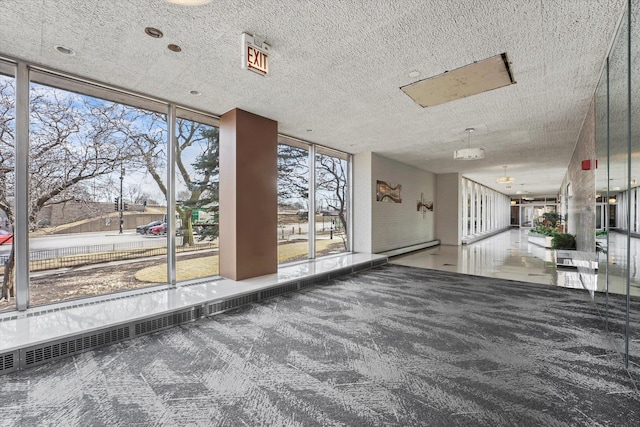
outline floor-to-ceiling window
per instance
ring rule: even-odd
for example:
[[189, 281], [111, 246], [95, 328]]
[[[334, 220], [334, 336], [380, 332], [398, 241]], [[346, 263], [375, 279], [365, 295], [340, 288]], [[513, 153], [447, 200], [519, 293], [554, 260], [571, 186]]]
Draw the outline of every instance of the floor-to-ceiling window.
[[218, 238], [219, 186], [219, 131], [218, 122], [215, 118], [183, 109], [177, 109], [175, 124], [175, 183], [174, 187], [175, 201], [175, 216], [176, 280], [181, 281], [213, 276], [219, 274]]
[[[217, 117], [111, 87], [20, 62], [0, 62], [0, 161], [0, 236], [8, 236], [0, 247], [0, 267], [9, 279], [3, 287], [9, 292], [15, 276], [15, 288], [23, 292], [9, 301], [0, 301], [0, 310], [29, 307], [87, 297], [97, 297], [125, 290], [216, 276], [218, 272], [218, 238], [219, 134]], [[300, 141], [279, 146], [280, 229], [281, 245], [280, 262], [306, 259], [349, 251], [350, 179], [350, 158], [348, 154]], [[18, 240], [16, 258], [23, 264], [11, 265], [12, 240]], [[16, 167], [15, 157], [25, 158], [23, 166]], [[23, 197], [14, 197], [21, 184]], [[26, 125], [22, 131], [16, 116]], [[26, 144], [19, 144], [18, 133]]]
[[[0, 301], [0, 309], [24, 308], [74, 299], [98, 296], [131, 289], [175, 282], [176, 270], [178, 280], [213, 276], [217, 275], [218, 131], [216, 118], [145, 97], [119, 91], [97, 83], [58, 74], [52, 71], [6, 61], [0, 63], [0, 157], [2, 161], [0, 191], [0, 235], [11, 229], [10, 238], [0, 246], [0, 267], [8, 278], [16, 277], [17, 298]], [[27, 124], [21, 133], [26, 149], [21, 155], [16, 149], [16, 116]], [[16, 254], [26, 269], [12, 263], [11, 239], [20, 241], [25, 238]], [[173, 250], [178, 252], [177, 260], [169, 262], [167, 257]], [[12, 281], [2, 279], [9, 294]], [[14, 197], [21, 181], [24, 190]], [[15, 163], [16, 155], [26, 161]], [[170, 140], [175, 148], [171, 157]]]
[[488, 233], [508, 227], [510, 223], [510, 201], [509, 197], [499, 192], [474, 182], [463, 177], [460, 184], [462, 199], [462, 204], [461, 208], [462, 216], [462, 239]]
[[281, 137], [278, 148], [278, 258], [281, 263], [331, 255], [350, 251], [349, 232], [350, 222], [349, 217], [350, 191], [349, 186], [350, 156], [345, 153], [286, 137]]
[[511, 200], [511, 225], [516, 225], [522, 228], [531, 228], [541, 224], [545, 221], [544, 214], [558, 211], [558, 206], [557, 199], [552, 197], [543, 197], [537, 198], [526, 196]]
[[308, 145], [292, 140], [286, 140], [287, 143], [279, 143], [278, 148], [278, 261], [280, 263], [309, 259], [309, 240], [313, 235], [313, 230], [309, 230], [309, 149]]
[[[159, 237], [167, 238], [175, 250], [175, 280], [181, 281], [213, 276], [219, 274], [218, 243], [218, 221], [219, 149], [219, 135], [218, 120], [214, 117], [184, 109], [178, 107], [174, 121], [175, 155], [173, 173], [173, 181], [175, 208], [173, 215], [175, 240], [168, 235], [170, 215], [165, 216], [156, 237], [155, 228], [145, 234], [150, 238]], [[152, 177], [152, 187], [162, 192], [167, 192], [166, 178], [167, 174], [167, 159], [161, 154], [165, 149], [164, 138], [154, 140], [147, 138], [141, 152], [150, 153], [145, 158], [147, 173]], [[173, 280], [168, 277], [167, 259], [137, 272], [136, 276], [138, 280], [153, 283], [165, 283]]]
[[315, 160], [315, 252], [317, 257], [349, 251], [348, 231], [349, 223], [349, 191], [348, 187], [349, 165], [349, 156], [343, 153], [317, 146]]
[[105, 91], [90, 94], [71, 82], [35, 74], [30, 81], [29, 112], [28, 213], [29, 228], [30, 268], [30, 306], [77, 298], [100, 295], [166, 281], [136, 277], [141, 269], [157, 263], [166, 266], [166, 235], [152, 227], [145, 236], [135, 232], [137, 227], [163, 217], [167, 209], [163, 188], [158, 186], [150, 174], [150, 167], [156, 167], [158, 184], [165, 186], [166, 142], [166, 114], [109, 100], [106, 96], [115, 95]]

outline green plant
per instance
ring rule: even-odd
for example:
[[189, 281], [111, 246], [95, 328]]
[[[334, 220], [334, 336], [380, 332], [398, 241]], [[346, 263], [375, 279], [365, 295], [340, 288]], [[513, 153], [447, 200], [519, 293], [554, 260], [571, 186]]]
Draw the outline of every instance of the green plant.
[[530, 230], [530, 233], [543, 235], [544, 236], [551, 236], [551, 237], [557, 234], [557, 231], [555, 227], [539, 224], [541, 225], [538, 225], [534, 228]]
[[596, 241], [596, 252], [599, 253], [607, 254], [607, 250], [600, 242]]
[[596, 238], [598, 237], [602, 237], [607, 235], [607, 231], [605, 230], [600, 230], [596, 231], [596, 235], [595, 233]]
[[542, 214], [543, 220], [543, 224], [544, 222], [546, 226], [547, 225], [554, 227], [556, 227], [560, 224], [561, 218], [560, 214], [554, 211], [555, 212], [546, 212]]
[[552, 243], [552, 249], [556, 249], [575, 250], [576, 248], [576, 240], [574, 235], [567, 233], [556, 233], [552, 240], [551, 245]]

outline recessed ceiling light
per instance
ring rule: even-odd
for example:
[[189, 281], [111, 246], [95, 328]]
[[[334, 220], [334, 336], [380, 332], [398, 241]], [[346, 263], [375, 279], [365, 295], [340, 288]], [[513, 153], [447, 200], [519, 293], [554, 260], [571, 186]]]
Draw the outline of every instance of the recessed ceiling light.
[[211, 2], [213, 0], [166, 0], [167, 2], [179, 5], [190, 6], [197, 6], [206, 4]]
[[196, 90], [190, 90], [189, 93], [194, 96], [200, 96], [201, 94], [201, 92]]
[[170, 50], [174, 52], [181, 52], [182, 48], [179, 46], [175, 44], [170, 44], [166, 47]]
[[418, 71], [412, 71], [410, 72], [409, 72], [408, 76], [412, 78], [415, 78], [419, 76], [420, 74], [420, 72]]
[[152, 27], [146, 27], [144, 31], [145, 31], [146, 34], [153, 38], [158, 38], [158, 39], [163, 37], [163, 35], [162, 31], [156, 28]]
[[73, 49], [69, 48], [60, 45], [56, 45], [58, 46], [55, 46], [55, 50], [62, 54], [71, 56], [75, 56], [77, 54], [76, 53]]

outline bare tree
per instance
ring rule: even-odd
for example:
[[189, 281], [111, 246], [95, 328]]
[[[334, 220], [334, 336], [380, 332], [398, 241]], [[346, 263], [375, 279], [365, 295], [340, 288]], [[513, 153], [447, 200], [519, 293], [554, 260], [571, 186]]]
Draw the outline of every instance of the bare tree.
[[[176, 170], [178, 179], [187, 189], [180, 191], [180, 199], [176, 206], [176, 210], [180, 216], [183, 236], [182, 241], [183, 246], [188, 246], [194, 244], [194, 237], [192, 221], [192, 215], [195, 210], [204, 209], [214, 212], [218, 211], [218, 193], [219, 171], [218, 165], [219, 151], [219, 128], [184, 119], [177, 119]], [[143, 158], [147, 169], [163, 194], [167, 195], [167, 189], [162, 174], [166, 169], [166, 135], [152, 134], [141, 132], [133, 137], [140, 156]], [[217, 227], [211, 226], [205, 236], [211, 238], [217, 237]], [[155, 120], [164, 120], [163, 116], [157, 115]]]
[[[345, 233], [341, 234], [346, 250], [347, 246], [347, 212], [348, 190], [347, 176], [348, 172], [346, 160], [325, 154], [317, 153], [315, 162], [316, 188], [310, 193], [316, 197], [317, 204], [324, 206], [336, 214]], [[308, 150], [283, 144], [279, 144], [278, 149], [278, 192], [279, 204], [308, 200], [310, 192], [308, 175], [309, 169]]]
[[316, 200], [321, 200], [323, 204], [328, 207], [331, 211], [336, 212], [339, 219], [344, 230], [342, 236], [345, 249], [348, 248], [346, 237], [348, 234], [347, 210], [348, 192], [348, 184], [347, 177], [348, 173], [346, 160], [323, 154], [316, 154]]
[[138, 204], [142, 204], [146, 202], [148, 204], [156, 204], [158, 203], [151, 194], [148, 193], [142, 183], [137, 183], [135, 184], [129, 184], [125, 186], [124, 191], [126, 197], [131, 203]]
[[[135, 152], [127, 130], [135, 117], [131, 107], [39, 85], [32, 85], [30, 101], [29, 192], [28, 196], [29, 210], [27, 214], [31, 231], [38, 227], [38, 214], [45, 206], [73, 201], [82, 201], [91, 197], [85, 184], [97, 177], [105, 176], [119, 169], [123, 162], [132, 162]], [[14, 211], [15, 107], [15, 91], [13, 79], [0, 79], [0, 155], [3, 184], [0, 190], [0, 207], [13, 224]], [[10, 298], [13, 281], [13, 250], [6, 264], [1, 297]]]

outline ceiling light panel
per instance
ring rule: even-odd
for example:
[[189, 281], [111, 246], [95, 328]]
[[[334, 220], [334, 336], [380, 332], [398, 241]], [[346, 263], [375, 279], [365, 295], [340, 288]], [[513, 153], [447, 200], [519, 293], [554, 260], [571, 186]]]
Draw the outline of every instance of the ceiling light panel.
[[516, 83], [510, 69], [506, 53], [504, 53], [487, 59], [432, 77], [401, 87], [401, 90], [417, 103], [423, 107], [433, 106], [485, 92]]

